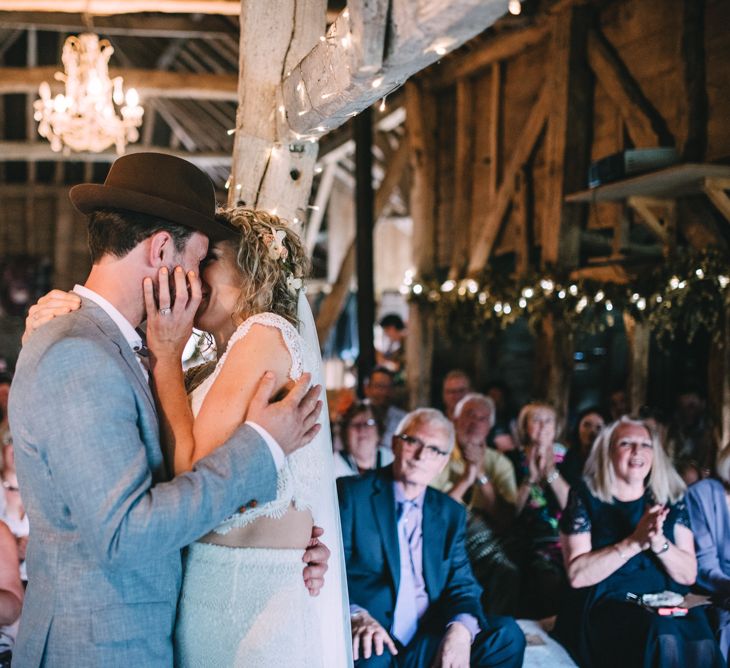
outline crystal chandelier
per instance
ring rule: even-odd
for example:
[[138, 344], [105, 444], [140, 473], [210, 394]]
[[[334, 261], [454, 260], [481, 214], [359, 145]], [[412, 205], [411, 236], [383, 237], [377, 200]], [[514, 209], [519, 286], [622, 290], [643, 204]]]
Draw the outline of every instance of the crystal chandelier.
[[43, 82], [39, 89], [40, 98], [34, 102], [35, 111], [34, 118], [39, 122], [38, 133], [49, 140], [53, 151], [67, 150], [100, 152], [114, 144], [118, 154], [123, 154], [126, 143], [137, 141], [139, 134], [137, 128], [141, 125], [143, 112], [137, 91], [131, 88], [124, 92], [122, 77], [109, 78], [108, 63], [114, 50], [108, 40], [100, 40], [96, 34], [84, 33], [76, 37], [71, 35], [65, 42], [62, 53], [62, 57], [65, 73], [57, 72], [54, 78], [65, 83], [65, 94], [60, 93], [53, 97], [48, 82]]

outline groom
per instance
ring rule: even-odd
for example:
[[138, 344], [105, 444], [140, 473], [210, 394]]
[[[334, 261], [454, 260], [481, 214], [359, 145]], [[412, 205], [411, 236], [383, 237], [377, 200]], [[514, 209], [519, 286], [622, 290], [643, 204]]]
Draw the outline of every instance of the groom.
[[[80, 309], [43, 327], [28, 340], [19, 358], [9, 406], [18, 475], [32, 529], [27, 553], [28, 587], [12, 664], [20, 667], [51, 666], [98, 667], [138, 665], [168, 667], [173, 665], [172, 636], [182, 572], [180, 550], [241, 508], [275, 499], [278, 468], [285, 456], [308, 442], [317, 432], [319, 387], [307, 391], [307, 373], [282, 402], [268, 404], [273, 388], [273, 374], [264, 375], [245, 421], [224, 444], [198, 463], [192, 472], [172, 478], [172, 452], [161, 452], [158, 419], [148, 381], [143, 342], [136, 330], [144, 315], [143, 279], [157, 276], [160, 268], [180, 266], [197, 274], [199, 263], [207, 254], [208, 241], [222, 238], [229, 232], [214, 220], [214, 189], [208, 177], [187, 161], [160, 154], [140, 153], [122, 157], [114, 163], [104, 185], [84, 184], [70, 190], [75, 207], [89, 215], [89, 237], [93, 266], [84, 286], [75, 288], [83, 297]], [[327, 548], [310, 549], [309, 561], [326, 562]], [[319, 562], [314, 572], [314, 590], [325, 567]]]

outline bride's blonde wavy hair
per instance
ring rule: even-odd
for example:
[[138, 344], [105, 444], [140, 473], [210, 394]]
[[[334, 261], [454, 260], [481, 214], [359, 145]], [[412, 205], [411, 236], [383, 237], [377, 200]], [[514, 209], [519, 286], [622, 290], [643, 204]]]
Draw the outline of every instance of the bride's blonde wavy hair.
[[[309, 268], [307, 255], [301, 240], [282, 219], [265, 211], [239, 207], [217, 209], [216, 220], [234, 228], [241, 234], [238, 240], [223, 241], [234, 251], [237, 266], [242, 275], [241, 292], [232, 317], [241, 321], [257, 313], [272, 312], [284, 318], [295, 326], [299, 325], [297, 315], [298, 291], [290, 289], [291, 279], [303, 279]], [[285, 232], [282, 244], [286, 251], [286, 258], [272, 257], [269, 250], [273, 232]]]

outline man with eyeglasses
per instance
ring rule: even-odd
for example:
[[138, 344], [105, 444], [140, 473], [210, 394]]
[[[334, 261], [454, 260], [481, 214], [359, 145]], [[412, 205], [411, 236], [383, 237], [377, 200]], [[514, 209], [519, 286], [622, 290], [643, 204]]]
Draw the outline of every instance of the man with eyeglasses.
[[512, 618], [483, 615], [480, 603], [481, 591], [472, 574], [465, 548], [465, 515], [463, 506], [427, 485], [444, 469], [454, 444], [453, 424], [436, 409], [419, 409], [407, 415], [397, 427], [392, 443], [395, 458], [392, 465], [360, 476], [338, 480], [341, 517], [351, 608], [354, 658], [356, 667], [392, 666], [414, 668], [433, 664], [453, 668], [472, 666], [521, 667], [526, 640]]

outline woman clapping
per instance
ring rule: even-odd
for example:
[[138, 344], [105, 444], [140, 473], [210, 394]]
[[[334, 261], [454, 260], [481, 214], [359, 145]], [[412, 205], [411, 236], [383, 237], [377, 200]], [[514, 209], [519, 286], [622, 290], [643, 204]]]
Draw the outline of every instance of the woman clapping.
[[683, 596], [696, 579], [697, 569], [692, 533], [684, 498], [685, 485], [669, 462], [660, 443], [645, 422], [623, 417], [599, 434], [587, 462], [583, 481], [572, 489], [568, 505], [561, 519], [561, 540], [568, 578], [573, 590], [570, 607], [561, 612], [556, 633], [569, 647], [582, 666], [666, 667], [675, 666], [720, 666], [720, 654], [703, 611], [695, 607], [684, 617], [662, 616], [657, 611], [638, 605], [635, 599], [643, 595], [670, 591]]

